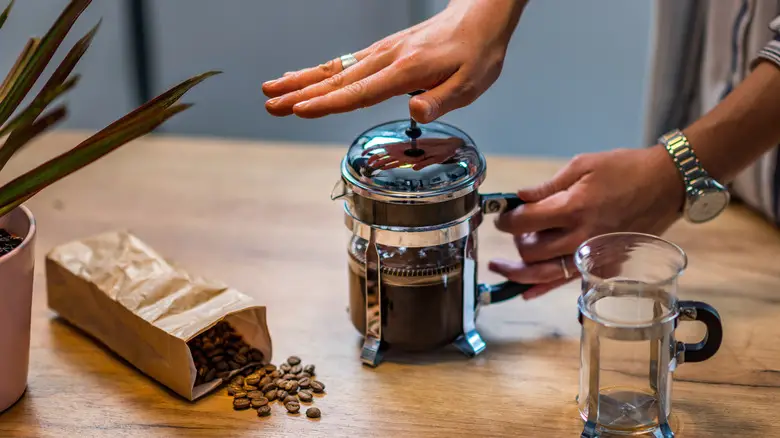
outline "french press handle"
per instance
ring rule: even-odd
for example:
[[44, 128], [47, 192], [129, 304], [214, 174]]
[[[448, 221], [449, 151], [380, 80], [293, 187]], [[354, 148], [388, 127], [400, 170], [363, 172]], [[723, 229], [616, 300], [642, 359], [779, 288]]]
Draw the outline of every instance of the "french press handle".
[[[480, 284], [478, 288], [479, 300], [481, 304], [490, 304], [505, 301], [516, 297], [523, 294], [533, 286], [532, 284], [524, 284], [511, 281], [505, 281], [497, 284]], [[512, 210], [525, 203], [517, 194], [507, 193], [481, 194], [481, 208], [484, 214], [501, 214]]]

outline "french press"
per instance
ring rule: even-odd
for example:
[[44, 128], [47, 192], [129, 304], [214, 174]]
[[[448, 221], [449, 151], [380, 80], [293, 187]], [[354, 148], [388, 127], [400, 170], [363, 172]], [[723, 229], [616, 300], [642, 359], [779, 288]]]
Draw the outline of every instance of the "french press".
[[430, 351], [453, 343], [467, 356], [473, 357], [485, 350], [485, 343], [474, 325], [480, 306], [507, 300], [525, 292], [530, 286], [507, 281], [496, 285], [477, 284], [477, 230], [485, 214], [497, 214], [521, 205], [522, 201], [515, 194], [480, 194], [477, 190], [486, 177], [486, 161], [468, 134], [453, 126], [442, 122], [420, 125], [409, 119], [388, 122], [366, 130], [353, 141], [341, 164], [341, 176], [330, 199], [344, 199], [344, 223], [351, 233], [348, 247], [349, 311], [352, 323], [364, 337], [361, 359], [365, 365], [376, 367], [389, 348], [409, 352]]

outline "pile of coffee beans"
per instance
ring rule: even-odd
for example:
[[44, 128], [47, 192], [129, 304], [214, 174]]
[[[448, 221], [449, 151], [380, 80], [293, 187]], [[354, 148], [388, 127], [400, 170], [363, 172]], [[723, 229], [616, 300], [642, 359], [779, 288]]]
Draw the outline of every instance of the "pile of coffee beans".
[[[326, 385], [315, 379], [315, 364], [303, 365], [301, 359], [297, 356], [290, 356], [285, 362], [278, 366], [271, 364], [261, 365], [249, 368], [251, 372], [245, 375], [237, 375], [229, 383], [226, 390], [228, 395], [233, 396], [233, 406], [235, 410], [255, 409], [259, 417], [271, 416], [271, 404], [275, 401], [282, 405], [289, 414], [299, 414], [301, 410], [301, 404], [312, 404], [315, 395], [324, 395]], [[321, 410], [315, 407], [310, 407], [304, 412], [308, 418], [320, 418]]]
[[252, 364], [262, 364], [264, 357], [261, 351], [248, 345], [229, 323], [221, 321], [213, 327], [193, 339], [188, 343], [197, 371], [195, 386], [219, 379], [227, 379], [233, 371], [244, 368], [241, 372], [247, 375], [254, 371], [251, 367], [243, 368]]
[[11, 234], [5, 229], [0, 229], [0, 257], [12, 251], [20, 245], [23, 241], [23, 239]]

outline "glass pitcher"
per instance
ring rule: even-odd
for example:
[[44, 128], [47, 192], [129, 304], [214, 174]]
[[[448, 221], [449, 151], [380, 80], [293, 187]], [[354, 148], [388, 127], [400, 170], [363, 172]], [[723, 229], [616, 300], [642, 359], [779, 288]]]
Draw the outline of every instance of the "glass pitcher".
[[[719, 349], [722, 339], [722, 327], [718, 311], [705, 303], [679, 300], [677, 294], [678, 278], [687, 266], [687, 256], [681, 248], [656, 236], [636, 233], [614, 233], [595, 237], [583, 243], [575, 254], [575, 261], [582, 276], [582, 294], [578, 300], [581, 324], [581, 360], [578, 408], [585, 425], [581, 438], [593, 438], [605, 433], [616, 435], [635, 435], [651, 433], [658, 438], [670, 438], [674, 436], [668, 421], [671, 411], [672, 376], [677, 366], [684, 362], [700, 362], [711, 358]], [[701, 343], [685, 344], [675, 340], [675, 331], [680, 321], [700, 321], [706, 325], [707, 333]]]

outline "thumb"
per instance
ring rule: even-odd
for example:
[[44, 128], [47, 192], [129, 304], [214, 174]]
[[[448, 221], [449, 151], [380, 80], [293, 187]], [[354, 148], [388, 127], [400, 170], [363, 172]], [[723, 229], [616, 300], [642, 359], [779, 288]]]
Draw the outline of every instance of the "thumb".
[[567, 189], [579, 180], [585, 173], [579, 168], [569, 164], [554, 175], [552, 179], [534, 187], [519, 190], [518, 195], [524, 202], [538, 202], [559, 192]]
[[462, 71], [458, 71], [447, 80], [440, 85], [412, 98], [409, 102], [410, 114], [414, 120], [422, 124], [429, 123], [446, 114], [452, 111], [466, 106], [475, 101], [480, 94], [474, 87], [470, 85], [470, 80]]

